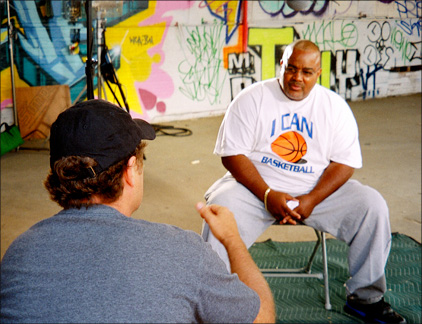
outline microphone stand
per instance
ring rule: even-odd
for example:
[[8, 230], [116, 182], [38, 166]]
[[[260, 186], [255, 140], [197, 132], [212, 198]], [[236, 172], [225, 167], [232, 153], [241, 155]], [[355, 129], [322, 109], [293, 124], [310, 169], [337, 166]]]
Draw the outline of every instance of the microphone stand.
[[103, 88], [105, 97], [107, 96], [104, 87], [104, 80], [112, 93], [119, 106], [123, 109], [123, 107], [112, 88], [109, 82], [116, 84], [118, 87], [125, 107], [128, 113], [129, 111], [129, 106], [117, 76], [109, 55], [107, 46], [105, 44], [105, 32], [106, 30], [105, 21], [101, 18], [99, 12], [97, 19], [97, 60], [92, 60], [93, 42], [92, 11], [92, 0], [86, 0], [85, 6], [87, 21], [87, 57], [85, 70], [87, 83], [87, 99], [94, 99], [94, 93], [93, 76], [95, 73], [95, 68], [97, 68], [97, 80], [98, 98], [101, 98]]
[[92, 32], [92, 4], [90, 0], [86, 0], [85, 4], [85, 8], [87, 20], [87, 57], [85, 70], [87, 87], [87, 99], [94, 99], [93, 75], [95, 72], [95, 66], [97, 62], [92, 60], [93, 39]]

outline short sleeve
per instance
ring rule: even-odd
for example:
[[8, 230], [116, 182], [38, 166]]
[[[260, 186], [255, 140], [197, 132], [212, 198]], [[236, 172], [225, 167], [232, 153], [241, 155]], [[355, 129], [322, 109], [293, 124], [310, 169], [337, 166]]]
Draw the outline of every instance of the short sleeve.
[[224, 263], [207, 243], [203, 250], [200, 272], [202, 272], [201, 279], [199, 286], [199, 297], [198, 314], [202, 321], [216, 323], [250, 323], [254, 321], [259, 311], [260, 305], [260, 300], [258, 294], [239, 280], [237, 274], [230, 274], [227, 269]]
[[330, 159], [335, 162], [344, 164], [354, 168], [362, 168], [362, 158], [359, 140], [358, 127], [353, 113], [347, 103], [342, 100], [335, 105], [342, 108], [337, 115], [337, 121], [336, 119], [335, 124], [331, 155]]
[[260, 97], [263, 89], [253, 90], [258, 86], [252, 85], [245, 89], [232, 101], [227, 110], [219, 130], [215, 147], [214, 154], [221, 156], [228, 156], [242, 154], [247, 155], [253, 151], [255, 144], [255, 136], [259, 111], [259, 105]]

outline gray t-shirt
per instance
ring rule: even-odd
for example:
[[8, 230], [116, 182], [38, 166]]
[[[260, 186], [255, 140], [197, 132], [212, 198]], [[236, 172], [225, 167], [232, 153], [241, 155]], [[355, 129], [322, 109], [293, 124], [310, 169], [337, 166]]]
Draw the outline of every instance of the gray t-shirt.
[[258, 295], [238, 279], [237, 275], [228, 273], [224, 264], [213, 250], [195, 233], [169, 225], [153, 223], [124, 216], [114, 209], [103, 205], [88, 208], [63, 210], [56, 215], [35, 225], [12, 243], [1, 262], [1, 322], [96, 322], [135, 322], [139, 323], [190, 322], [252, 322], [258, 313], [260, 304]]

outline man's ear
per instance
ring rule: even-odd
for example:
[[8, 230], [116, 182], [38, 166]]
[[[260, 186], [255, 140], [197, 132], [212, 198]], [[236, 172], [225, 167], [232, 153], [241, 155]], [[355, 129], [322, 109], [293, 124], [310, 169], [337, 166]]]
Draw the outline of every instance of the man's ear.
[[322, 72], [322, 68], [319, 68], [318, 72], [317, 70], [317, 76], [318, 74], [317, 78], [319, 78]]
[[133, 186], [134, 184], [134, 180], [136, 176], [140, 176], [136, 173], [138, 173], [137, 168], [137, 161], [135, 156], [132, 156], [128, 161], [126, 170], [124, 172], [124, 179], [129, 186]]
[[280, 76], [283, 76], [285, 68], [285, 66], [283, 66], [283, 61], [281, 58], [280, 63]]

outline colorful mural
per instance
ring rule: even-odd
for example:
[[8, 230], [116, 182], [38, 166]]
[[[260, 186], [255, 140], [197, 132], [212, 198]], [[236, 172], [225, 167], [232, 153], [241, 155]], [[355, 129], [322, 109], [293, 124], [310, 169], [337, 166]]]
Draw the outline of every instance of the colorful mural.
[[[360, 100], [421, 92], [421, 29], [422, 0], [387, 1], [311, 1], [298, 11], [289, 7], [285, 1], [146, 1], [92, 1], [94, 45], [93, 57], [97, 60], [97, 52], [107, 50], [108, 66], [112, 65], [121, 87], [114, 82], [98, 93], [98, 79], [94, 78], [95, 96], [115, 102], [114, 93], [118, 96], [120, 89], [125, 95], [131, 114], [149, 121], [157, 122], [222, 114], [233, 97], [247, 86], [257, 81], [278, 76], [279, 62], [286, 45], [297, 39], [310, 39], [321, 48], [323, 72], [319, 81], [322, 85], [335, 91], [348, 100]], [[10, 23], [13, 27], [14, 73], [16, 87], [25, 87], [64, 84], [69, 86], [72, 102], [86, 99], [87, 18], [84, 1], [64, 0], [44, 0], [40, 1], [10, 1], [11, 14]], [[5, 0], [1, 5], [1, 104], [2, 109], [12, 104], [7, 10]], [[102, 40], [106, 46], [100, 47]]]

